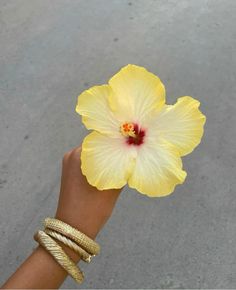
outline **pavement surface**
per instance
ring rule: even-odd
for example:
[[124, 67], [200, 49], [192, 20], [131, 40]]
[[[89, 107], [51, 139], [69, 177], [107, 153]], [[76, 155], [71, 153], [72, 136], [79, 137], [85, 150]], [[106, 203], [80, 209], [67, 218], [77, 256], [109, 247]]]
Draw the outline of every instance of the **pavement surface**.
[[[78, 93], [93, 85], [106, 83], [110, 76], [128, 63], [142, 65], [160, 77], [167, 87], [167, 103], [174, 103], [179, 96], [191, 95], [201, 101], [201, 109], [207, 117], [205, 135], [201, 144], [192, 154], [184, 158], [184, 167], [189, 174], [185, 184], [177, 187], [174, 194], [165, 198], [151, 199], [126, 188], [121, 195], [114, 214], [98, 237], [103, 252], [90, 265], [80, 264], [87, 277], [82, 288], [236, 288], [236, 132], [236, 81], [236, 0], [130, 0], [0, 0], [0, 221], [0, 283], [4, 281], [31, 252], [36, 245], [32, 238], [34, 232], [40, 227], [43, 217], [54, 214], [57, 202], [60, 178], [61, 160], [64, 153], [79, 144], [87, 133], [74, 109]], [[61, 288], [76, 288], [74, 281], [69, 277]]]

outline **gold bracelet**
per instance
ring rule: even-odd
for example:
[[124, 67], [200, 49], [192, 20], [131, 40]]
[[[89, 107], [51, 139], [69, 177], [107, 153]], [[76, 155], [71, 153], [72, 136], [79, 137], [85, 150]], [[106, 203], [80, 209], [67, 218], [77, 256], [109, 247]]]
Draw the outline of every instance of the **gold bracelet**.
[[53, 231], [49, 229], [45, 229], [44, 232], [50, 236], [56, 239], [73, 250], [77, 253], [78, 253], [82, 260], [88, 263], [92, 262], [91, 261], [91, 257], [93, 257], [89, 254], [74, 242], [70, 239], [57, 232]]
[[44, 232], [43, 231], [39, 231], [34, 235], [34, 239], [45, 249], [49, 252], [52, 256], [67, 272], [78, 284], [82, 283], [84, 276], [82, 272], [68, 256], [58, 244], [49, 236]]
[[44, 224], [45, 228], [48, 228], [60, 233], [65, 236], [76, 242], [76, 243], [89, 253], [89, 254], [94, 255], [98, 254], [100, 250], [100, 246], [94, 241], [78, 230], [63, 222], [57, 219], [51, 218], [47, 218], [44, 220]]

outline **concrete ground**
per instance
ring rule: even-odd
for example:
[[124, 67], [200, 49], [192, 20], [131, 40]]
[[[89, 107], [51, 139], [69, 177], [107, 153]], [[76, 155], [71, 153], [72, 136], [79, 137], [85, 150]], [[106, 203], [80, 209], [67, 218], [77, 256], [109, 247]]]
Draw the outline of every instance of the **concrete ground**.
[[[40, 227], [43, 217], [54, 214], [57, 201], [60, 177], [61, 158], [66, 151], [80, 144], [87, 133], [74, 110], [77, 94], [92, 85], [105, 83], [120, 67], [128, 63], [140, 64], [161, 77], [167, 89], [167, 101], [173, 104], [178, 96], [191, 95], [201, 100], [201, 108], [207, 117], [206, 131], [201, 145], [190, 155], [184, 158], [184, 166], [188, 173], [185, 184], [177, 187], [174, 194], [165, 198], [150, 199], [130, 189], [124, 189], [112, 217], [98, 237], [103, 252], [90, 265], [80, 264], [86, 275], [85, 283], [81, 287], [92, 288], [236, 288], [236, 170], [236, 87], [235, 83], [236, 67], [236, 0], [230, 0], [67, 0], [0, 0], [0, 197], [0, 285], [15, 270], [36, 245], [32, 238], [34, 232]], [[72, 279], [68, 278], [61, 288], [77, 288]]]

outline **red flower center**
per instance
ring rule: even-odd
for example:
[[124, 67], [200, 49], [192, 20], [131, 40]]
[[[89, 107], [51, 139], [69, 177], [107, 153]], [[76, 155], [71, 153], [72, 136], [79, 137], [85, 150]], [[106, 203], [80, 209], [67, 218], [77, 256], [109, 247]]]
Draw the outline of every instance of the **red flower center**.
[[145, 130], [140, 127], [139, 126], [138, 124], [130, 123], [127, 122], [123, 124], [122, 125], [120, 128], [122, 135], [124, 135], [126, 138], [126, 143], [130, 145], [134, 145], [138, 146], [144, 143], [145, 131]]

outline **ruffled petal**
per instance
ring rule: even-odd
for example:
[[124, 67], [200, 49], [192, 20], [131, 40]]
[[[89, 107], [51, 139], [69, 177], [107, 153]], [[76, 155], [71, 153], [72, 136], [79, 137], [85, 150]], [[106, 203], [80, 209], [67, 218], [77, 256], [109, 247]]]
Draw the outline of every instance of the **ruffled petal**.
[[164, 139], [173, 144], [178, 150], [181, 156], [189, 154], [200, 142], [203, 135], [206, 118], [201, 112], [198, 108], [200, 104], [200, 102], [188, 96], [186, 96], [178, 99], [177, 103], [174, 106], [170, 105], [163, 107], [162, 111], [158, 115], [155, 122], [153, 123], [153, 129], [155, 125], [155, 131], [157, 135], [161, 135]]
[[100, 190], [115, 188], [121, 188], [126, 184], [129, 177], [132, 171], [135, 162], [136, 152], [133, 147], [126, 145], [124, 138], [111, 138], [94, 131], [84, 138], [82, 146], [81, 160], [82, 162], [81, 166], [82, 172], [87, 178], [88, 182], [92, 185], [96, 187]]
[[134, 65], [128, 65], [123, 68], [109, 80], [109, 84], [111, 87], [114, 93], [109, 96], [109, 102], [112, 109], [116, 115], [120, 120], [125, 121], [137, 123], [145, 125], [146, 120], [151, 115], [155, 113], [164, 105], [165, 101], [165, 88], [160, 79], [152, 73], [148, 72], [145, 68]]
[[146, 142], [138, 151], [138, 153], [135, 166], [132, 174], [128, 181], [129, 186], [136, 189], [140, 192], [151, 197], [159, 197], [168, 195], [173, 192], [176, 185], [183, 183], [186, 177], [186, 172], [182, 170], [182, 162], [176, 149], [172, 145], [167, 142], [160, 139]]
[[109, 106], [108, 100], [108, 96], [112, 93], [109, 85], [103, 85], [99, 86], [95, 86], [85, 91], [78, 97], [78, 101], [76, 107], [76, 112], [82, 115], [82, 120], [85, 125], [87, 129], [93, 129], [102, 133], [107, 134], [114, 136], [120, 135], [119, 130], [120, 123], [114, 116]]

